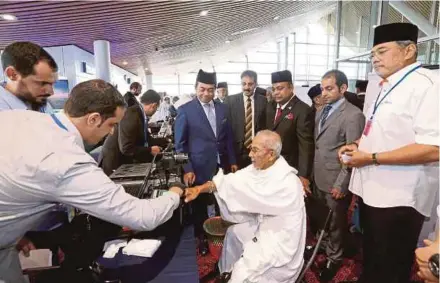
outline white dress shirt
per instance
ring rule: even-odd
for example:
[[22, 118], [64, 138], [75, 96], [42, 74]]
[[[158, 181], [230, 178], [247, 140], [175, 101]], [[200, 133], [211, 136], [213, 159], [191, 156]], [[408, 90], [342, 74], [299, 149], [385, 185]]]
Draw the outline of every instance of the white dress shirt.
[[[419, 68], [406, 77], [400, 84], [396, 86], [378, 107], [373, 119], [368, 135], [362, 135], [359, 146], [359, 150], [371, 153], [377, 153], [395, 150], [411, 143], [440, 146], [439, 133], [439, 81], [437, 76], [430, 70]], [[422, 214], [426, 216], [430, 215], [439, 181], [439, 168], [437, 163], [414, 165], [373, 165], [355, 169], [351, 178], [350, 191], [361, 197], [367, 205], [380, 208], [403, 206], [413, 207]], [[415, 63], [399, 71], [388, 78], [388, 83], [383, 84], [379, 94], [380, 99], [409, 71], [419, 64]], [[367, 111], [366, 120], [371, 118], [376, 98]]]
[[[169, 191], [159, 198], [151, 200], [144, 200], [136, 198], [126, 193], [123, 187], [112, 182], [97, 165], [93, 158], [85, 152], [82, 137], [76, 128], [64, 114], [56, 114], [61, 123], [66, 127], [67, 131], [58, 126], [54, 121], [51, 116], [33, 111], [17, 110], [0, 112], [0, 132], [4, 135], [0, 140], [0, 147], [3, 151], [0, 155], [0, 189], [0, 260], [5, 254], [9, 258], [17, 240], [21, 238], [26, 232], [34, 228], [57, 203], [65, 203], [104, 220], [123, 226], [127, 226], [137, 230], [151, 230], [169, 219], [179, 204], [179, 196]], [[6, 264], [0, 264], [0, 280], [6, 278], [19, 278], [22, 270], [13, 270]], [[14, 279], [9, 282], [21, 282]]]
[[[250, 97], [246, 96], [243, 92], [244, 107], [244, 111], [245, 115], [246, 118], [246, 113], [247, 101], [249, 97], [251, 100], [252, 116], [252, 138], [256, 137], [255, 136], [255, 123], [254, 119], [255, 113], [254, 102], [254, 98], [255, 94], [254, 94], [251, 96]], [[246, 120], [245, 123], [246, 125]]]

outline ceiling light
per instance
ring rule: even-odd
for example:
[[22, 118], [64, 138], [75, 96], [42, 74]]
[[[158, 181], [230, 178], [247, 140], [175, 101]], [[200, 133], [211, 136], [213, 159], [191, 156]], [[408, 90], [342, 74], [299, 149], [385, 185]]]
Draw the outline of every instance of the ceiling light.
[[235, 32], [231, 34], [233, 36], [241, 34], [243, 34], [251, 32], [256, 30], [259, 28], [249, 28], [251, 29], [246, 29], [241, 31]]
[[232, 42], [230, 40], [226, 40], [225, 42], [226, 44], [230, 44]]
[[273, 18], [274, 21], [278, 21], [280, 18], [281, 17], [277, 16]]
[[14, 21], [17, 20], [17, 17], [11, 14], [1, 14], [0, 17], [4, 20], [10, 21]]
[[150, 69], [147, 67], [144, 69], [147, 71]]
[[200, 12], [200, 16], [207, 16], [209, 12], [208, 10], [204, 10]]
[[127, 61], [123, 61], [122, 64], [124, 65], [128, 65], [128, 62]]

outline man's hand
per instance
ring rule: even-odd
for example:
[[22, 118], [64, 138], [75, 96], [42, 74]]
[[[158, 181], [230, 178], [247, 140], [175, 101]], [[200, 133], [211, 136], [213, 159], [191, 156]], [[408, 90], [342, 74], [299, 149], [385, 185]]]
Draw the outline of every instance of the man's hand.
[[193, 172], [189, 172], [184, 175], [184, 181], [186, 186], [192, 186], [195, 181], [196, 176], [195, 175]]
[[32, 242], [25, 237], [24, 237], [17, 243], [16, 248], [19, 251], [23, 251], [23, 254], [27, 257], [31, 256], [30, 255], [30, 251], [32, 250], [35, 250], [36, 248]]
[[349, 156], [351, 159], [347, 162], [345, 164], [350, 167], [354, 167], [359, 168], [357, 167], [362, 167], [373, 164], [372, 154], [361, 151], [353, 151], [351, 152], [345, 152], [345, 154]]
[[238, 170], [238, 166], [236, 165], [231, 165], [231, 172], [234, 173]]
[[190, 188], [189, 188], [185, 190], [185, 202], [189, 202], [192, 201], [197, 198], [200, 193], [200, 187], [198, 186]]
[[333, 198], [336, 200], [342, 199], [345, 195], [346, 194], [342, 193], [340, 189], [336, 188], [332, 188], [330, 192], [331, 192]]
[[303, 190], [304, 190], [306, 194], [305, 196], [307, 197], [307, 196], [312, 194], [310, 187], [310, 182], [307, 178], [299, 176], [300, 179], [303, 186]]
[[157, 146], [152, 146], [151, 148], [151, 152], [153, 155], [157, 155], [161, 153], [162, 149], [161, 147]]
[[358, 149], [357, 145], [353, 143], [353, 144], [346, 145], [341, 147], [338, 152], [339, 159], [342, 164], [344, 164], [343, 159], [342, 161], [342, 156], [344, 153], [357, 151]]
[[173, 192], [179, 195], [179, 197], [182, 197], [184, 192], [180, 187], [175, 186], [168, 189], [170, 190], [168, 191]]
[[426, 246], [422, 248], [419, 248], [415, 250], [417, 264], [419, 265], [419, 270], [417, 274], [421, 279], [425, 280], [425, 283], [438, 282], [438, 278], [435, 277], [430, 270], [428, 266], [428, 262], [430, 257], [435, 254], [438, 253], [439, 249], [439, 241], [433, 242], [429, 240], [424, 240], [424, 242]]

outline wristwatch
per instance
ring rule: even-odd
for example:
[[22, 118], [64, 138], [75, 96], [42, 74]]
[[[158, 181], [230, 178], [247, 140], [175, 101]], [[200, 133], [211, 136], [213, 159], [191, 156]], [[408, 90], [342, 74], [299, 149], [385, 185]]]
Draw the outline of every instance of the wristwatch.
[[429, 260], [428, 263], [429, 268], [433, 275], [437, 278], [439, 278], [439, 253], [432, 255]]
[[380, 164], [377, 159], [377, 153], [373, 153], [372, 156], [372, 160], [374, 165], [380, 165]]

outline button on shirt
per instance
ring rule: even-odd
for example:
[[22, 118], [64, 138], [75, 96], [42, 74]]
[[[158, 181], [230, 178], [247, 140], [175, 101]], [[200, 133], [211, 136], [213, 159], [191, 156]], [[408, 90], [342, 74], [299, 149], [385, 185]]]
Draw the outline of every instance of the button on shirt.
[[[371, 127], [367, 136], [363, 135], [360, 141], [359, 150], [371, 153], [378, 153], [394, 150], [413, 143], [439, 146], [439, 84], [438, 77], [430, 70], [420, 68], [410, 74], [398, 85], [391, 92], [378, 107], [373, 119]], [[367, 166], [354, 170], [350, 185], [350, 191], [362, 197], [367, 205], [380, 208], [403, 206], [413, 207], [423, 215], [429, 216], [435, 199], [435, 194], [439, 184], [439, 171], [438, 162], [426, 164], [414, 165], [376, 165]], [[388, 78], [388, 82], [383, 85], [379, 95], [380, 99], [409, 71], [419, 64], [415, 63], [399, 71]], [[375, 102], [373, 102], [367, 111], [366, 119], [369, 119], [372, 115]]]
[[255, 123], [254, 118], [255, 114], [254, 99], [254, 93], [253, 95], [249, 97], [247, 96], [243, 93], [244, 108], [244, 112], [246, 116], [246, 111], [247, 101], [250, 97], [251, 101], [252, 115], [252, 138], [256, 137], [255, 136]]
[[61, 128], [54, 122], [51, 116], [33, 111], [13, 110], [0, 112], [0, 131], [4, 137], [0, 139], [0, 146], [3, 150], [0, 156], [0, 222], [0, 250], [13, 245], [25, 232], [34, 228], [43, 217], [58, 203], [65, 203], [104, 220], [112, 222], [116, 224], [130, 227], [136, 230], [150, 230], [169, 219], [179, 204], [179, 195], [167, 191], [164, 196], [151, 200], [142, 200], [131, 196], [124, 191], [123, 187], [112, 182], [97, 165], [91, 156], [85, 152], [81, 135], [76, 128], [64, 114], [56, 114], [61, 123], [69, 130], [67, 131]]

